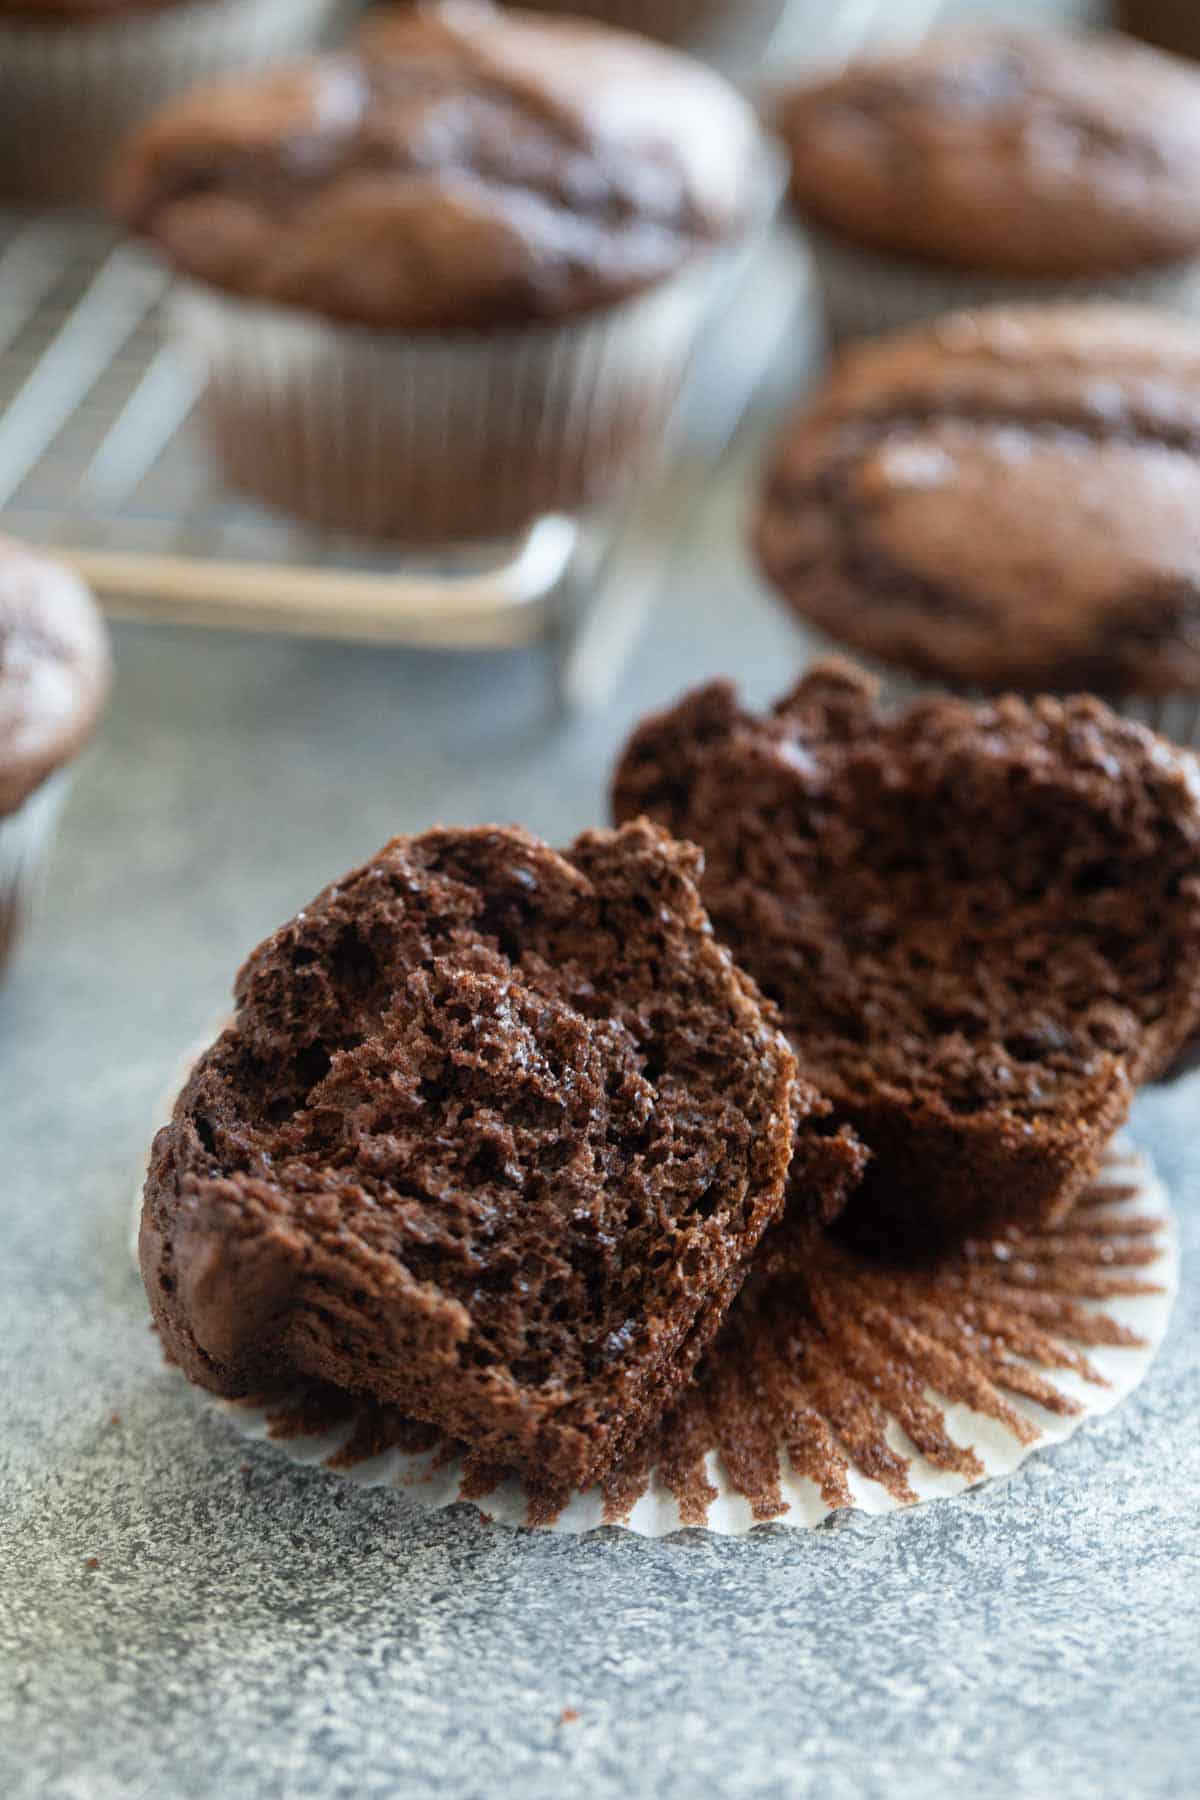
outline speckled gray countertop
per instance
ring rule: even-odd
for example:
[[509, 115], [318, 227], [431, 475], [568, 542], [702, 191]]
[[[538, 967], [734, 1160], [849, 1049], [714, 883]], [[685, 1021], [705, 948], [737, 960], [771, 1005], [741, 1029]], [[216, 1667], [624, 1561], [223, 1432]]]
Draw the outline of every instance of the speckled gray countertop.
[[719, 502], [695, 522], [641, 655], [605, 716], [568, 724], [554, 717], [540, 660], [439, 658], [131, 628], [119, 632], [116, 704], [69, 806], [44, 909], [0, 1000], [0, 1795], [23, 1797], [392, 1796], [847, 1796], [1194, 1796], [1200, 1783], [1200, 1174], [1196, 1083], [1142, 1101], [1136, 1127], [1172, 1186], [1181, 1220], [1185, 1286], [1165, 1352], [1132, 1402], [1001, 1485], [878, 1522], [847, 1516], [812, 1534], [773, 1528], [739, 1542], [692, 1534], [652, 1544], [610, 1531], [579, 1540], [509, 1534], [464, 1509], [430, 1518], [396, 1495], [361, 1491], [242, 1442], [162, 1367], [127, 1250], [130, 1196], [157, 1099], [176, 1059], [209, 1021], [243, 952], [333, 875], [400, 830], [516, 817], [556, 842], [603, 817], [607, 765], [632, 718], [697, 679], [729, 669], [763, 700], [791, 680], [801, 648], [736, 552], [742, 486], [732, 478]]
[[[1165, 1353], [1132, 1403], [1001, 1486], [876, 1523], [851, 1517], [811, 1534], [772, 1529], [742, 1542], [693, 1535], [650, 1544], [611, 1532], [578, 1541], [503, 1533], [464, 1510], [430, 1518], [390, 1493], [365, 1493], [242, 1442], [162, 1367], [127, 1250], [131, 1185], [170, 1064], [208, 1021], [242, 952], [325, 881], [398, 830], [517, 817], [555, 841], [602, 817], [605, 771], [629, 720], [698, 677], [728, 667], [763, 699], [791, 678], [800, 648], [791, 626], [760, 594], [735, 549], [741, 492], [733, 481], [677, 563], [669, 597], [611, 713], [574, 725], [554, 721], [537, 659], [469, 661], [140, 629], [119, 632], [117, 703], [68, 810], [45, 911], [0, 999], [0, 1307], [5, 1324], [0, 1401], [0, 1792], [7, 1796], [474, 1795], [919, 1796], [957, 1788], [975, 1795], [1194, 1794], [1200, 1750], [1200, 1284], [1187, 1285]], [[1142, 1104], [1138, 1127], [1175, 1189], [1190, 1275], [1200, 1252], [1200, 1150], [1194, 1085]]]

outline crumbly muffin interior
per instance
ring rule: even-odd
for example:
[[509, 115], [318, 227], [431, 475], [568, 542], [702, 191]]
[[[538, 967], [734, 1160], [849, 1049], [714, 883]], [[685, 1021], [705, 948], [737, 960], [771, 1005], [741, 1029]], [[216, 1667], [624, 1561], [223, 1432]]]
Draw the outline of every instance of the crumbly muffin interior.
[[[564, 1398], [635, 1359], [672, 1366], [698, 1319], [707, 1337], [740, 1279], [742, 1261], [780, 1207], [791, 1135], [794, 1070], [786, 1045], [709, 930], [692, 881], [697, 859], [648, 826], [585, 837], [564, 857], [516, 831], [440, 832], [398, 843], [319, 900], [253, 955], [239, 979], [237, 1020], [201, 1062], [156, 1150], [147, 1209], [169, 1244], [182, 1207], [206, 1207], [205, 1244], [286, 1228], [304, 1241], [282, 1323], [244, 1321], [246, 1366], [261, 1375], [272, 1359], [319, 1379], [344, 1377], [348, 1357], [358, 1386], [388, 1394], [388, 1272], [401, 1271], [407, 1300], [444, 1323], [459, 1383], [473, 1375]], [[186, 1333], [169, 1250], [157, 1271], [168, 1329]], [[807, 1091], [797, 1098], [797, 1118], [819, 1105]]]
[[885, 1154], [897, 1114], [916, 1132], [934, 1120], [960, 1127], [1000, 1123], [1014, 1147], [1086, 1127], [1172, 1057], [1200, 1018], [1200, 789], [1189, 761], [1093, 701], [1001, 701], [983, 706], [933, 698], [888, 721], [874, 713], [870, 686], [843, 665], [830, 664], [808, 677], [764, 720], [744, 714], [727, 684], [712, 685], [637, 734], [617, 774], [616, 813], [623, 819], [645, 812], [706, 849], [705, 897], [716, 929], [779, 1007], [805, 1073], [880, 1153], [874, 1179], [888, 1179]]

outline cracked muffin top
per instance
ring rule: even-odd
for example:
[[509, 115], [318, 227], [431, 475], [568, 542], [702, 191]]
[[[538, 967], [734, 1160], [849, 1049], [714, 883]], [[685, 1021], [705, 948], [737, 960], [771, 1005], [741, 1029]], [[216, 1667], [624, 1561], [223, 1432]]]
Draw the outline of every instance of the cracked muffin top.
[[995, 690], [1157, 695], [1200, 691], [1200, 329], [1141, 309], [1099, 306], [999, 310], [957, 315], [847, 353], [820, 395], [787, 429], [768, 472], [755, 530], [756, 550], [766, 577], [797, 611], [850, 646], [931, 679]]
[[696, 252], [739, 231], [750, 215], [761, 138], [751, 111], [726, 82], [682, 55], [585, 21], [549, 19], [459, 0], [442, 6], [386, 13], [364, 25], [352, 48], [260, 77], [197, 91], [170, 106], [133, 138], [118, 162], [111, 192], [116, 211], [190, 276], [246, 296], [301, 306], [343, 320], [404, 329], [483, 327], [565, 318], [642, 291], [677, 270]]
[[832, 78], [792, 94], [782, 107], [778, 122], [792, 154], [794, 198], [806, 218], [853, 242], [947, 266], [1025, 277], [1093, 277], [1192, 256], [1200, 247], [1200, 71], [1118, 36], [986, 28], [936, 34], [915, 50], [853, 64]]
[[[737, 1290], [762, 1233], [782, 1210], [794, 1134], [828, 1109], [797, 1076], [789, 1048], [757, 992], [715, 940], [695, 886], [700, 857], [644, 821], [620, 832], [589, 833], [560, 854], [516, 829], [442, 830], [395, 842], [323, 894], [253, 954], [238, 979], [236, 1020], [199, 1062], [152, 1154], [141, 1235], [143, 1276], [165, 1347], [193, 1381], [227, 1395], [290, 1390], [312, 1381], [374, 1396], [445, 1430], [499, 1463], [572, 1485], [598, 1475], [623, 1437], [653, 1421], [688, 1374]], [[845, 1139], [818, 1138], [806, 1163], [809, 1177], [842, 1189], [853, 1152]]]
[[109, 681], [108, 637], [90, 593], [70, 570], [7, 538], [0, 538], [0, 818], [17, 810], [31, 793], [79, 750], [92, 733], [107, 696]]

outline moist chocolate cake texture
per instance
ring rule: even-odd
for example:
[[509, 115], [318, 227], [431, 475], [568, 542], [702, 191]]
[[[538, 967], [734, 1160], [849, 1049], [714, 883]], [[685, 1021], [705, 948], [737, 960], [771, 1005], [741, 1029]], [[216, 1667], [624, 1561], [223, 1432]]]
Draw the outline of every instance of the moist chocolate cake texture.
[[851, 647], [919, 675], [958, 687], [1150, 697], [1200, 693], [1200, 329], [1150, 311], [1099, 304], [1079, 307], [1004, 308], [952, 315], [929, 326], [856, 348], [841, 359], [825, 388], [787, 428], [767, 476], [755, 532], [756, 553], [771, 583], [801, 615]]
[[793, 1136], [812, 1119], [816, 1147], [808, 1163], [833, 1189], [858, 1167], [846, 1140], [821, 1138], [821, 1107], [753, 986], [714, 938], [696, 889], [699, 855], [643, 822], [618, 833], [590, 833], [561, 855], [517, 830], [440, 831], [395, 842], [316, 900], [251, 956], [238, 979], [236, 1020], [199, 1061], [152, 1153], [140, 1235], [143, 1275], [164, 1346], [191, 1379], [224, 1396], [287, 1392], [310, 1382], [370, 1396], [442, 1429], [485, 1458], [566, 1487], [598, 1477], [628, 1437], [648, 1427], [685, 1381], [741, 1284], [754, 1249], [782, 1208]]
[[1137, 1084], [1162, 1072], [1200, 1023], [1200, 784], [1194, 760], [1092, 699], [923, 700], [893, 717], [878, 711], [873, 684], [846, 663], [817, 665], [766, 717], [746, 712], [728, 682], [706, 686], [635, 732], [616, 773], [613, 808], [619, 821], [646, 814], [705, 850], [702, 892], [718, 935], [779, 1008], [802, 1070], [875, 1155], [846, 1216], [851, 1227], [894, 1248], [935, 1247], [946, 1235], [1061, 1217], [1090, 1177]]
[[158, 242], [179, 270], [222, 289], [351, 322], [403, 330], [487, 328], [571, 317], [644, 290], [744, 225], [752, 208], [760, 140], [752, 111], [728, 85], [689, 58], [594, 24], [461, 4], [382, 11], [343, 53], [313, 58], [266, 77], [196, 91], [166, 109], [129, 143], [113, 177], [113, 204], [130, 227]]

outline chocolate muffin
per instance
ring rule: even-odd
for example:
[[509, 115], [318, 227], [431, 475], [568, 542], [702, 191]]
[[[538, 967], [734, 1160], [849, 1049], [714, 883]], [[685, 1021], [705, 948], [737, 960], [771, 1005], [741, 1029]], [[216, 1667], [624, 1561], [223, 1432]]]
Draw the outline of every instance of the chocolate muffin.
[[380, 15], [345, 54], [310, 60], [270, 79], [201, 91], [163, 114], [129, 144], [114, 179], [114, 205], [131, 227], [154, 242], [188, 282], [178, 326], [210, 371], [209, 410], [225, 471], [247, 493], [323, 524], [379, 536], [429, 540], [510, 532], [544, 511], [581, 508], [628, 484], [661, 434], [712, 289], [715, 252], [745, 231], [754, 210], [762, 142], [749, 108], [718, 76], [665, 49], [591, 25], [463, 4]]
[[322, 895], [252, 955], [238, 978], [236, 1019], [198, 1063], [152, 1153], [140, 1236], [143, 1276], [166, 1351], [194, 1382], [226, 1396], [287, 1392], [314, 1382], [383, 1399], [544, 1484], [583, 1485], [606, 1469], [622, 1440], [655, 1419], [686, 1378], [740, 1285], [759, 1238], [781, 1210], [794, 1133], [823, 1112], [752, 986], [714, 940], [695, 887], [700, 857], [643, 822], [618, 833], [589, 833], [560, 855], [516, 829], [441, 830], [393, 844]]
[[0, 967], [7, 961], [65, 790], [66, 770], [95, 729], [109, 689], [109, 662], [106, 633], [90, 595], [67, 569], [6, 538], [0, 538]]
[[985, 26], [936, 34], [915, 49], [861, 62], [789, 96], [778, 119], [792, 156], [794, 201], [809, 230], [817, 277], [835, 337], [849, 337], [899, 327], [958, 306], [1106, 297], [1200, 311], [1200, 71], [1114, 34], [1072, 34]]
[[756, 554], [769, 581], [805, 621], [878, 661], [893, 678], [971, 691], [1092, 692], [1184, 743], [1200, 743], [1200, 328], [1146, 311], [1101, 305], [1082, 308], [1020, 309], [964, 314], [847, 352], [825, 387], [787, 429], [768, 471], [755, 529]]
[[108, 163], [123, 134], [174, 95], [235, 68], [250, 69], [312, 48], [346, 12], [350, 0], [0, 0], [0, 195], [21, 200], [91, 202], [100, 197]]
[[1194, 760], [1092, 699], [925, 699], [894, 715], [879, 711], [873, 685], [848, 663], [821, 664], [765, 718], [744, 712], [728, 682], [709, 685], [637, 730], [616, 771], [613, 809], [618, 820], [646, 814], [705, 850], [702, 894], [718, 935], [779, 1008], [801, 1070], [874, 1154], [847, 1216], [851, 1228], [895, 1247], [929, 1247], [1002, 1221], [1056, 1221], [1068, 1212], [1141, 1083], [1164, 1071], [1200, 1026], [1200, 784]]

